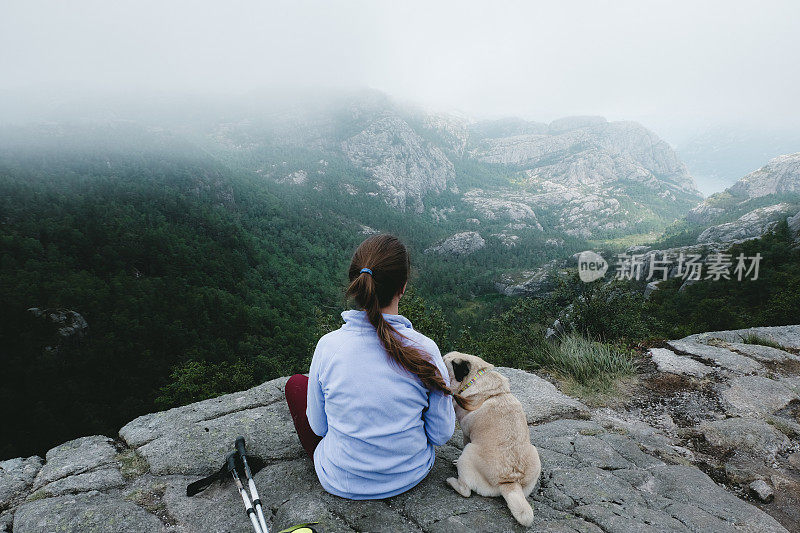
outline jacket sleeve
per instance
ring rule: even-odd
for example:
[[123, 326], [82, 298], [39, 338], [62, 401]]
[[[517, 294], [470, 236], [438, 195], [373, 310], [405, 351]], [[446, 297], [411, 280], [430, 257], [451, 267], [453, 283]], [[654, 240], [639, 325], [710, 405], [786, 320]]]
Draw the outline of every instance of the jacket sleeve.
[[[455, 415], [452, 397], [438, 390], [429, 391], [428, 407], [423, 414], [425, 432], [430, 443], [436, 446], [444, 445], [453, 435], [455, 427]], [[439, 350], [435, 343], [431, 342], [432, 347], [428, 351], [445, 381], [449, 381], [447, 370]]]
[[307, 395], [307, 405], [306, 414], [311, 428], [314, 433], [320, 437], [324, 437], [328, 429], [327, 418], [325, 412], [325, 399], [320, 380], [319, 369], [321, 359], [319, 345], [319, 343], [313, 357], [310, 368]]

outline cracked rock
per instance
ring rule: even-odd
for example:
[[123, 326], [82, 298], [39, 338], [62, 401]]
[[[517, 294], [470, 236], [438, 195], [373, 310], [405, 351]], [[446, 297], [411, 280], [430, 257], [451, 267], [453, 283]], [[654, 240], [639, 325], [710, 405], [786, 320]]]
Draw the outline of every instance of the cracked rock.
[[650, 350], [651, 357], [659, 371], [679, 374], [683, 374], [698, 377], [702, 377], [712, 372], [712, 368], [689, 357], [678, 355], [674, 352], [668, 349], [662, 348], [654, 348]]
[[160, 533], [164, 527], [157, 517], [131, 502], [98, 492], [90, 492], [76, 495], [67, 495], [37, 500], [21, 504], [14, 515], [13, 533], [37, 533], [61, 531], [90, 531], [94, 533]]
[[3, 461], [0, 462], [0, 512], [5, 510], [22, 501], [32, 485], [37, 474], [42, 466], [42, 459], [36, 456], [25, 458], [16, 458]]
[[115, 462], [116, 450], [110, 438], [100, 435], [79, 438], [60, 445], [49, 450], [46, 455], [46, 462], [36, 477], [33, 486], [34, 491], [42, 491], [42, 495], [55, 495], [71, 492], [79, 492], [93, 490], [102, 490], [124, 484], [124, 480], [119, 471], [119, 465]]
[[146, 460], [153, 474], [193, 474], [206, 475], [219, 469], [233, 441], [240, 435], [246, 438], [249, 451], [267, 461], [291, 459], [305, 455], [295, 434], [293, 423], [284, 399], [283, 387], [288, 378], [280, 378], [242, 392], [230, 394], [162, 412], [141, 416], [120, 429], [120, 437]]

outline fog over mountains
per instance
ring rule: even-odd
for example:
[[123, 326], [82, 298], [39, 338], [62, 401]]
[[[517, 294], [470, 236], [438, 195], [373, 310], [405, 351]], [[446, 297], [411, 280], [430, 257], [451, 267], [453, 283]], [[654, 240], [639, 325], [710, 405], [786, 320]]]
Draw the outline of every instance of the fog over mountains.
[[[65, 99], [59, 104], [41, 108], [21, 137], [13, 125], [5, 126], [7, 145], [24, 144], [26, 138], [50, 139], [49, 143], [80, 142], [81, 133], [69, 134], [71, 128], [131, 128], [137, 134], [119, 134], [120, 149], [133, 138], [164, 147], [177, 141], [191, 150], [267, 180], [302, 191], [332, 187], [336, 194], [354, 198], [380, 198], [390, 207], [408, 215], [421, 215], [435, 224], [447, 220], [452, 233], [477, 231], [480, 237], [510, 248], [527, 238], [559, 244], [565, 238], [608, 239], [657, 233], [685, 215], [687, 222], [709, 230], [703, 237], [718, 241], [735, 240], [734, 235], [751, 235], [794, 208], [794, 200], [783, 196], [797, 193], [797, 172], [791, 156], [779, 157], [730, 188], [701, 202], [702, 196], [680, 153], [688, 153], [693, 166], [713, 165], [726, 153], [720, 130], [676, 149], [645, 125], [630, 121], [611, 121], [599, 116], [574, 116], [543, 122], [514, 117], [486, 120], [409, 103], [375, 90], [327, 91], [323, 90], [287, 91], [255, 91], [243, 98], [158, 96], [115, 98]], [[732, 172], [755, 161], [755, 152], [736, 158], [723, 157], [729, 163], [718, 168], [717, 183], [723, 183]], [[764, 154], [793, 144], [791, 135], [777, 142], [756, 144]], [[729, 134], [725, 141], [730, 148], [744, 141]], [[743, 216], [744, 232], [730, 229]], [[768, 195], [777, 196], [774, 202], [755, 200]], [[727, 223], [719, 232], [709, 228]]]
[[[636, 122], [609, 122], [602, 117], [566, 117], [547, 124], [516, 119], [478, 121], [456, 114], [432, 112], [413, 105], [399, 103], [379, 91], [363, 91], [286, 105], [276, 105], [267, 111], [249, 112], [226, 119], [211, 115], [199, 128], [209, 149], [224, 157], [237, 157], [262, 177], [302, 188], [316, 186], [333, 162], [351, 168], [339, 189], [349, 195], [379, 195], [388, 205], [404, 212], [429, 215], [436, 220], [447, 218], [462, 221], [465, 229], [474, 229], [476, 222], [491, 225], [494, 236], [512, 245], [522, 232], [555, 232], [585, 238], [655, 231], [676, 219], [702, 199], [692, 178], [672, 148], [654, 133]], [[355, 175], [367, 181], [358, 184]]]
[[800, 148], [800, 127], [784, 127], [778, 124], [767, 125], [745, 124], [738, 123], [726, 125], [721, 124], [687, 133], [672, 133], [666, 134], [668, 140], [674, 145], [679, 156], [686, 164], [697, 183], [700, 190], [706, 195], [717, 193], [730, 186], [741, 177], [763, 166], [765, 162], [781, 155], [797, 152]]

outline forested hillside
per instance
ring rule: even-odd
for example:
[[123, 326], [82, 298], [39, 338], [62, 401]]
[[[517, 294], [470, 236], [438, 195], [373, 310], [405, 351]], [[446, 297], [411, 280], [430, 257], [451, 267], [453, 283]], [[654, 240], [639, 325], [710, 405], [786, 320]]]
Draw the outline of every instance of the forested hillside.
[[[450, 311], [445, 333], [442, 318], [427, 329], [446, 339], [450, 329], [489, 313], [498, 297], [491, 283], [496, 271], [526, 263], [525, 257], [496, 242], [465, 259], [422, 253], [426, 246], [452, 231], [446, 220], [437, 225], [388, 208], [381, 197], [354, 197], [341, 190], [341, 183], [360, 178], [330, 164], [325, 180], [304, 191], [242, 169], [242, 160], [214, 155], [183, 137], [125, 122], [110, 124], [61, 124], [3, 129], [0, 139], [0, 335], [3, 383], [0, 413], [16, 431], [1, 443], [0, 457], [42, 451], [57, 442], [90, 432], [109, 432], [136, 415], [247, 387], [267, 379], [306, 369], [318, 336], [339, 323], [349, 258], [358, 243], [371, 231], [364, 223], [401, 235], [412, 252], [415, 291]], [[64, 336], [47, 314], [63, 310], [75, 311], [88, 325]], [[424, 325], [431, 308], [417, 296], [405, 312], [418, 315]]]
[[[267, 187], [230, 172], [202, 152], [170, 139], [147, 136], [135, 127], [73, 129], [19, 149], [6, 148], [2, 156], [0, 282], [3, 294], [0, 319], [4, 387], [0, 401], [3, 416], [15, 430], [11, 443], [4, 441], [1, 456], [22, 452], [21, 446], [42, 449], [59, 440], [94, 429], [108, 431], [121, 422], [146, 411], [232, 390], [300, 369], [309, 358], [323, 312], [339, 301], [348, 252], [359, 241], [359, 234], [327, 213], [279, 198]], [[26, 309], [71, 309], [83, 315], [89, 327], [81, 339], [62, 339], [46, 321]]]
[[[12, 430], [0, 443], [0, 457], [41, 454], [54, 444], [85, 434], [113, 434], [120, 425], [138, 415], [245, 388], [278, 376], [306, 370], [318, 336], [339, 325], [349, 259], [356, 246], [371, 232], [394, 232], [408, 245], [412, 259], [411, 288], [400, 310], [445, 350], [457, 349], [479, 354], [499, 364], [548, 369], [556, 375], [584, 382], [633, 372], [630, 348], [651, 338], [703, 330], [785, 323], [799, 310], [796, 294], [783, 289], [796, 285], [797, 253], [789, 229], [762, 242], [771, 250], [760, 284], [746, 285], [699, 283], [683, 291], [668, 283], [650, 301], [643, 298], [643, 283], [582, 284], [568, 267], [549, 291], [525, 299], [499, 293], [498, 281], [598, 246], [614, 246], [658, 232], [700, 201], [690, 177], [666, 144], [640, 126], [587, 116], [545, 124], [524, 121], [473, 123], [401, 109], [374, 95], [336, 107], [277, 110], [252, 114], [212, 112], [136, 120], [77, 120], [0, 128], [0, 416]], [[556, 345], [544, 342], [544, 332], [558, 317], [574, 334]], [[575, 364], [575, 353], [598, 353], [597, 367]], [[678, 229], [672, 239], [688, 238]]]

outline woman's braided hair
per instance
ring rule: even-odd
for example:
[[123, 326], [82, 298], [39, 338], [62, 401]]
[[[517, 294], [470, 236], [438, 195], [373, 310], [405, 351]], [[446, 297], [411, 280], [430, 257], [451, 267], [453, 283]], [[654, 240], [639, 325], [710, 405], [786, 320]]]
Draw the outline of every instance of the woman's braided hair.
[[407, 343], [402, 343], [403, 336], [389, 323], [384, 319], [381, 310], [389, 305], [395, 296], [402, 291], [408, 279], [410, 263], [406, 248], [396, 236], [385, 234], [370, 236], [355, 251], [349, 269], [350, 282], [345, 295], [353, 298], [365, 311], [370, 322], [375, 328], [378, 336], [387, 353], [396, 364], [418, 377], [427, 389], [440, 391], [453, 396], [459, 405], [466, 408], [467, 402], [457, 394], [453, 394], [438, 369], [423, 351]]

